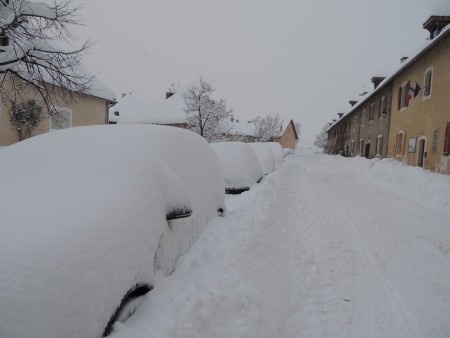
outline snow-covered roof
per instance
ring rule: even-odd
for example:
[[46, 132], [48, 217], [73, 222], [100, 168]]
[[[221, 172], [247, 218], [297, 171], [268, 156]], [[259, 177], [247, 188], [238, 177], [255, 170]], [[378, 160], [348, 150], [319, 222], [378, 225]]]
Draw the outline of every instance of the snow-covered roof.
[[[368, 94], [364, 96], [364, 99], [355, 104], [343, 117], [351, 113], [357, 109], [375, 94], [383, 89], [384, 85], [389, 83], [393, 80], [402, 72], [411, 65], [418, 59], [426, 53], [433, 47], [450, 34], [450, 24], [443, 28], [441, 32], [432, 40], [427, 40], [423, 43], [403, 62], [387, 77], [373, 90], [369, 90]], [[329, 130], [340, 122], [344, 118], [341, 118], [332, 124], [327, 130]]]
[[229, 121], [228, 124], [231, 128], [229, 132], [231, 134], [242, 134], [248, 136], [253, 136], [254, 134], [255, 127], [254, 123], [240, 122], [233, 121], [235, 122], [233, 122]]
[[[114, 106], [109, 108], [109, 121], [117, 122], [125, 117], [129, 116], [138, 110], [149, 104], [135, 96], [130, 93], [118, 99], [118, 103]], [[115, 116], [115, 112], [119, 112], [119, 116]]]
[[424, 25], [432, 16], [440, 16], [444, 17], [446, 16], [450, 16], [450, 5], [448, 4], [439, 4], [434, 6], [427, 16], [424, 21]]
[[90, 95], [110, 101], [117, 101], [117, 98], [115, 93], [104, 83], [96, 76], [91, 73], [85, 66], [81, 65], [79, 65], [76, 71], [81, 73], [79, 74], [84, 74], [84, 76], [89, 78], [92, 77], [91, 90], [90, 88], [89, 95]]
[[135, 124], [173, 124], [186, 123], [185, 103], [184, 96], [185, 90], [186, 89], [179, 85], [170, 89], [174, 94], [166, 99], [166, 95], [165, 93], [146, 105], [140, 108], [133, 113], [120, 120], [118, 123]]

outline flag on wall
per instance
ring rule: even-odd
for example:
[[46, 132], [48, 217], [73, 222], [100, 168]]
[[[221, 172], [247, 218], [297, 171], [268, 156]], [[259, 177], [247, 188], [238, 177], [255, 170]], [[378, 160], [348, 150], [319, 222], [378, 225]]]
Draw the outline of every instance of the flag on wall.
[[414, 98], [418, 95], [421, 89], [421, 88], [417, 83], [416, 81], [416, 85], [414, 91]]
[[416, 97], [419, 93], [421, 89], [417, 82], [415, 88], [411, 87], [409, 87], [409, 90], [407, 96], [407, 100], [409, 101], [411, 99]]

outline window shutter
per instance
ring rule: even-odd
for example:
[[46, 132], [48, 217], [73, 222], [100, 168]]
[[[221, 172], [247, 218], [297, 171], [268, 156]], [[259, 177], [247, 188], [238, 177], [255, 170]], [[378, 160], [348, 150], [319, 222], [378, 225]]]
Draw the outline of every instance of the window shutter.
[[384, 136], [380, 137], [379, 148], [379, 152], [380, 156], [382, 156], [383, 144], [383, 137]]
[[444, 148], [443, 155], [448, 156], [450, 151], [450, 122], [448, 122], [446, 128], [444, 144]]
[[409, 93], [410, 85], [410, 81], [408, 81], [405, 88], [405, 94], [404, 92], [405, 102], [405, 107], [408, 107], [409, 105], [409, 101], [407, 97]]
[[393, 149], [393, 153], [396, 154], [397, 146], [398, 135], [399, 134], [395, 135], [394, 140]]
[[402, 136], [401, 145], [401, 153], [403, 156], [405, 148], [406, 133], [404, 132]]
[[402, 87], [399, 87], [398, 94], [398, 110], [402, 109], [401, 108], [401, 104], [402, 92]]
[[432, 72], [430, 71], [426, 73], [425, 86], [424, 94], [425, 96], [429, 96], [431, 92], [430, 90], [431, 88], [431, 82]]
[[375, 143], [375, 157], [378, 153], [378, 140], [376, 140]]

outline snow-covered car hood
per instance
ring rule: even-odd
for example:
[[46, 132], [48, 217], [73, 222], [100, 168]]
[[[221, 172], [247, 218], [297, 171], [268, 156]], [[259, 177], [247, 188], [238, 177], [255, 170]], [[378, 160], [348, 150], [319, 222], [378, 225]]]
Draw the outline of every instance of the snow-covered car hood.
[[261, 166], [253, 150], [248, 144], [240, 142], [223, 142], [219, 143], [213, 143], [211, 145], [221, 161], [225, 177], [225, 189], [239, 189], [248, 188], [253, 184], [259, 181], [263, 175]]
[[274, 162], [275, 166], [279, 165], [284, 162], [284, 158], [285, 154], [284, 155], [283, 149], [280, 143], [276, 142], [268, 142], [264, 144], [266, 144], [269, 146], [272, 151], [274, 158]]
[[[0, 337], [100, 337], [107, 322], [127, 291], [136, 284], [149, 284], [153, 282], [154, 269], [160, 269], [167, 274], [173, 270], [176, 260], [198, 237], [208, 221], [217, 216], [217, 210], [224, 207], [224, 179], [220, 161], [205, 140], [192, 132], [172, 127], [141, 125], [114, 125], [72, 128], [45, 134], [3, 149], [0, 155], [0, 212], [2, 219], [0, 227]], [[171, 222], [171, 230], [166, 220], [166, 213], [174, 207], [194, 209], [191, 217]]]
[[255, 153], [261, 165], [263, 172], [265, 175], [269, 174], [273, 172], [275, 163], [274, 164], [274, 159], [273, 154], [269, 146], [265, 143], [262, 143], [258, 142], [256, 143], [249, 143], [250, 147], [251, 146]]

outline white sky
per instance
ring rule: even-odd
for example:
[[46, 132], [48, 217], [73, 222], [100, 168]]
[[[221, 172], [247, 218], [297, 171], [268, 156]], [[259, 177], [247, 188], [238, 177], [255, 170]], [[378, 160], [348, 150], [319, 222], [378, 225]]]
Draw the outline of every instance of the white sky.
[[130, 92], [143, 99], [149, 101], [164, 93], [172, 83], [186, 85], [198, 77], [199, 72], [212, 81], [217, 89], [215, 96], [226, 99], [241, 122], [260, 115], [280, 113], [286, 119], [291, 118], [302, 125], [300, 138], [311, 143], [325, 123], [336, 117], [338, 111], [349, 106], [349, 99], [362, 92], [364, 84], [367, 89], [372, 87], [370, 79], [377, 69], [393, 69], [400, 61], [400, 57], [416, 49], [427, 38], [427, 32], [422, 28], [422, 24], [434, 4], [442, 3], [446, 0], [299, 0], [295, 1], [239, 0], [216, 1], [210, 0], [127, 0], [87, 0], [81, 13], [87, 26], [73, 30], [80, 38], [98, 41], [84, 61], [85, 65], [119, 95]]

